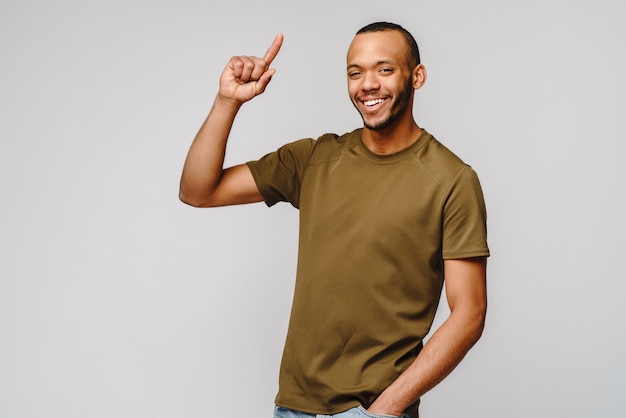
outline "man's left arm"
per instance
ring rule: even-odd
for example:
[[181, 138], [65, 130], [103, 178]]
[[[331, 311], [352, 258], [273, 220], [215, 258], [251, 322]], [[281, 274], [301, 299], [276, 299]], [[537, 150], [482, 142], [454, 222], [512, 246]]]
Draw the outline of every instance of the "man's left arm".
[[400, 416], [406, 408], [439, 383], [450, 374], [480, 337], [483, 331], [487, 307], [486, 274], [486, 257], [444, 261], [444, 273], [446, 296], [450, 309], [450, 315], [427, 342], [415, 360], [404, 373], [399, 376], [388, 388], [384, 390], [368, 410], [373, 413]]

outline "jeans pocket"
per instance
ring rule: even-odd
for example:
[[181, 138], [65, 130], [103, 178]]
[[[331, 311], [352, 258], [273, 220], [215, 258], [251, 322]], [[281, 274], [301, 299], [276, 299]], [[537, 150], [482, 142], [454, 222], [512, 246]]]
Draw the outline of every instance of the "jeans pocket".
[[376, 418], [401, 418], [405, 415], [404, 414], [399, 416], [391, 415], [379, 414], [375, 414], [368, 411], [362, 406], [358, 406], [357, 409], [361, 414], [367, 417]]

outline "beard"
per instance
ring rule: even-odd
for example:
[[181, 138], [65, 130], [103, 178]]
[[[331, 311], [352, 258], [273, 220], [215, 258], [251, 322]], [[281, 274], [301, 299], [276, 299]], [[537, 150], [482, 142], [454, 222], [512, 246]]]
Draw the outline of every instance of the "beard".
[[410, 105], [410, 101], [413, 91], [412, 79], [410, 76], [399, 94], [388, 115], [382, 120], [375, 124], [368, 124], [362, 114], [361, 115], [365, 127], [371, 130], [381, 130], [391, 125]]

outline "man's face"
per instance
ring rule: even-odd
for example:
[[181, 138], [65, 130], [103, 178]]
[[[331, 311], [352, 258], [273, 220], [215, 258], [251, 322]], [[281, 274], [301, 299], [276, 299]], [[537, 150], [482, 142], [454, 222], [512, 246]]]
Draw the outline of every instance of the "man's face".
[[395, 30], [360, 34], [355, 37], [348, 51], [347, 62], [348, 89], [351, 100], [363, 119], [364, 125], [370, 130], [380, 130], [391, 125], [401, 117], [411, 116], [411, 108], [414, 89], [412, 73], [408, 63], [408, 47], [402, 35]]

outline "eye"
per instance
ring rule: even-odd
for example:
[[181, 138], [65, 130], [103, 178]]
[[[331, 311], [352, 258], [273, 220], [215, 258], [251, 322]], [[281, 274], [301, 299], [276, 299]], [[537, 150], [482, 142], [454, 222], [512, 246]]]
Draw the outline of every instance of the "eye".
[[349, 78], [354, 79], [360, 77], [362, 73], [359, 71], [350, 71], [348, 74], [348, 76]]
[[384, 74], [389, 74], [393, 73], [393, 69], [391, 68], [385, 67], [380, 69], [380, 72]]

